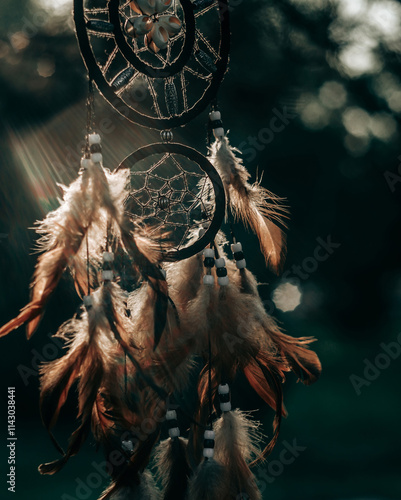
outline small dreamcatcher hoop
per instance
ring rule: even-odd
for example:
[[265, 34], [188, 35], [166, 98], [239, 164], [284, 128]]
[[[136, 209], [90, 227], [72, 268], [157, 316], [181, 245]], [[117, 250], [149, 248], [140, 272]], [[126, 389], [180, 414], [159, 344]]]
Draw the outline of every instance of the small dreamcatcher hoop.
[[215, 237], [223, 221], [225, 213], [225, 199], [224, 188], [220, 177], [214, 167], [207, 158], [194, 149], [178, 143], [155, 143], [141, 148], [125, 158], [116, 170], [131, 169], [131, 192], [126, 207], [127, 211], [142, 218], [146, 225], [156, 232], [162, 230], [168, 233], [175, 244], [164, 256], [164, 261], [174, 261], [186, 259], [203, 250]]
[[[130, 121], [147, 127], [162, 130], [184, 125], [201, 113], [214, 98], [226, 71], [229, 57], [230, 38], [229, 15], [227, 0], [133, 0], [74, 0], [74, 20], [81, 53], [90, 77], [108, 102], [121, 114]], [[186, 92], [191, 85], [191, 96]]]

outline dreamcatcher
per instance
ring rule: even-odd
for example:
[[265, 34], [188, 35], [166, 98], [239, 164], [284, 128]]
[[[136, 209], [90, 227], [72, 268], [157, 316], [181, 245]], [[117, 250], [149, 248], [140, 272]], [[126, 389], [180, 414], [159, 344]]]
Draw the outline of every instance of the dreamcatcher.
[[[74, 0], [74, 17], [78, 42], [90, 77], [86, 145], [77, 179], [65, 189], [62, 204], [38, 224], [40, 255], [33, 279], [31, 301], [14, 319], [0, 329], [0, 337], [27, 322], [28, 339], [35, 332], [48, 300], [67, 268], [84, 303], [74, 318], [63, 324], [56, 335], [65, 340], [66, 352], [60, 359], [42, 366], [40, 404], [43, 421], [61, 457], [39, 467], [42, 474], [54, 474], [78, 451], [91, 431], [109, 458], [117, 453], [121, 458], [110, 467], [111, 483], [101, 499], [261, 499], [252, 470], [274, 448], [284, 410], [281, 385], [287, 372], [292, 370], [305, 385], [314, 382], [320, 374], [320, 361], [308, 347], [313, 339], [287, 337], [266, 312], [258, 293], [256, 279], [247, 268], [244, 249], [235, 237], [235, 222], [241, 221], [256, 233], [268, 267], [279, 271], [285, 248], [285, 237], [279, 226], [287, 212], [280, 199], [250, 179], [237, 150], [229, 145], [215, 97], [227, 67], [230, 39], [229, 12], [226, 0]], [[161, 130], [161, 142], [140, 148], [123, 160], [112, 172], [103, 167], [100, 136], [94, 131], [93, 83], [107, 101], [132, 123]], [[259, 424], [231, 404], [230, 387], [242, 372], [253, 389], [276, 412], [273, 436], [262, 451]], [[185, 145], [174, 143], [172, 128], [184, 125], [205, 110], [210, 105], [208, 157]], [[78, 426], [64, 451], [52, 434], [60, 412], [75, 381], [79, 399]], [[197, 396], [191, 405], [185, 403], [189, 385], [197, 378]], [[231, 242], [220, 230], [225, 219]], [[147, 88], [146, 98], [136, 99], [140, 88]], [[155, 463], [158, 486], [148, 466]]]

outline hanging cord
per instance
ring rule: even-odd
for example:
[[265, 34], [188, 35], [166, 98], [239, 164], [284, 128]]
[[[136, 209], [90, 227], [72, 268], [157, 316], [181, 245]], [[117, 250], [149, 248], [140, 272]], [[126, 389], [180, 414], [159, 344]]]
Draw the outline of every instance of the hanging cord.
[[[213, 141], [214, 140], [212, 123], [210, 119], [211, 118], [208, 118], [207, 127], [207, 136], [206, 140], [207, 148], [207, 156], [210, 156], [210, 148]], [[218, 109], [218, 105], [217, 98], [216, 98], [212, 100], [211, 105], [211, 111], [217, 111]]]
[[210, 329], [208, 332], [208, 355], [209, 359], [208, 374], [208, 380], [209, 402], [209, 423], [211, 429], [212, 427], [213, 412], [212, 391], [212, 380], [211, 367], [212, 353], [211, 348], [211, 344]]
[[94, 127], [94, 92], [93, 83], [90, 77], [88, 83], [88, 93], [86, 103], [87, 116], [86, 117], [86, 132], [85, 155], [86, 158], [90, 158], [89, 134], [93, 131]]
[[[88, 93], [86, 103], [86, 109], [87, 113], [86, 122], [86, 134], [85, 149], [84, 154], [85, 158], [90, 158], [90, 151], [89, 140], [88, 138], [93, 128], [94, 112], [94, 102], [93, 83], [90, 77], [88, 83]], [[87, 293], [89, 296], [91, 291], [90, 274], [89, 244], [89, 226], [86, 232], [86, 255], [87, 287]]]

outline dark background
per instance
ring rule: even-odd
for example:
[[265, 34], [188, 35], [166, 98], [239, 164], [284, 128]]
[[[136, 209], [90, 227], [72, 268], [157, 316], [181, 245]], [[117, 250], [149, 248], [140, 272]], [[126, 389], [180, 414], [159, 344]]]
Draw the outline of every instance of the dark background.
[[[265, 285], [259, 289], [268, 307], [293, 336], [312, 335], [319, 339], [315, 346], [324, 367], [320, 382], [306, 389], [290, 375], [284, 391], [289, 415], [270, 461], [278, 460], [285, 441], [306, 447], [292, 463], [284, 466], [264, 464], [256, 472], [266, 499], [283, 500], [368, 500], [401, 499], [400, 466], [400, 356], [387, 364], [382, 345], [396, 342], [400, 329], [401, 276], [398, 241], [400, 217], [399, 198], [401, 175], [400, 123], [401, 101], [401, 5], [396, 1], [238, 0], [232, 8], [232, 49], [230, 69], [219, 96], [225, 127], [230, 130], [231, 143], [240, 147], [253, 178], [264, 170], [263, 185], [288, 200], [291, 210], [288, 235], [287, 277], [294, 278], [294, 266], [309, 266], [320, 237], [341, 245], [288, 290], [301, 292], [301, 304], [286, 313], [274, 307], [271, 295], [283, 282], [266, 271], [254, 237], [241, 232], [241, 240], [248, 245], [248, 266]], [[85, 121], [85, 73], [72, 29], [69, 2], [2, 0], [0, 8], [0, 281], [0, 319], [2, 324], [15, 316], [29, 298], [28, 286], [35, 262], [33, 223], [56, 205], [60, 192], [56, 182], [68, 182], [75, 176]], [[38, 412], [37, 358], [55, 355], [50, 335], [75, 312], [79, 302], [67, 278], [52, 298], [39, 330], [28, 344], [21, 329], [1, 341], [1, 402], [0, 414], [1, 452], [0, 498], [13, 498], [6, 485], [6, 414], [7, 386], [17, 387], [17, 499], [61, 499], [64, 493], [76, 498], [77, 479], [87, 482], [95, 461], [102, 462], [92, 442], [55, 477], [40, 477], [36, 466], [57, 456], [41, 424]], [[131, 151], [158, 138], [158, 133], [133, 127], [100, 101], [96, 100], [98, 116], [111, 118], [109, 134], [103, 140], [105, 163], [111, 170]], [[207, 113], [174, 136], [205, 153], [204, 132]], [[270, 120], [286, 107], [294, 118], [265, 145], [259, 140], [255, 151], [251, 147], [252, 137], [267, 137]], [[73, 401], [68, 408], [58, 434], [66, 440], [75, 410]], [[366, 361], [383, 363], [382, 368], [364, 375]], [[266, 434], [270, 432], [271, 411], [262, 411]], [[79, 498], [95, 499], [105, 483]], [[237, 397], [248, 405], [259, 401], [245, 394]], [[355, 376], [365, 378], [366, 384], [355, 389]]]

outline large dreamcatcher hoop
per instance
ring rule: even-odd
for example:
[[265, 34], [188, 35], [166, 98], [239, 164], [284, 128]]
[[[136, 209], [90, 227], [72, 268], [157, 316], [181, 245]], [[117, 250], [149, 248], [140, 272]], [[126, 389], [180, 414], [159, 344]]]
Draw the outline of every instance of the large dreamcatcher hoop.
[[194, 149], [178, 143], [156, 143], [143, 147], [126, 157], [116, 170], [131, 169], [131, 187], [126, 209], [131, 213], [141, 218], [144, 223], [156, 233], [160, 230], [167, 232], [174, 243], [164, 255], [164, 261], [174, 261], [186, 259], [199, 252], [212, 242], [223, 221], [225, 213], [225, 196], [223, 184], [219, 175], [208, 159]]
[[[121, 114], [130, 121], [147, 127], [162, 130], [184, 125], [201, 113], [214, 98], [226, 71], [229, 57], [230, 37], [228, 0], [156, 0], [152, 2], [117, 0], [74, 0], [74, 18], [80, 50], [90, 77], [108, 102]], [[186, 92], [191, 85], [191, 96]]]

